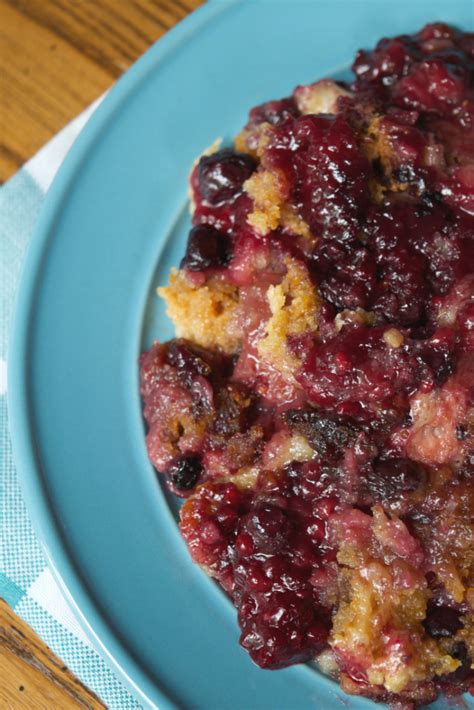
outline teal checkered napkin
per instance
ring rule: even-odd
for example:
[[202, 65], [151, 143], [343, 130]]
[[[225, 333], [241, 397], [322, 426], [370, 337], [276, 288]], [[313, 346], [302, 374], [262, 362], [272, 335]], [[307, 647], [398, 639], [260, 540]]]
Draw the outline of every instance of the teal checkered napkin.
[[95, 108], [96, 103], [64, 129], [0, 189], [0, 445], [0, 594], [20, 617], [24, 619], [83, 682], [97, 694], [109, 708], [118, 710], [139, 709], [140, 705], [123, 686], [92, 646], [82, 630], [47, 566], [40, 547], [33, 531], [22, 496], [15, 468], [7, 426], [7, 407], [6, 403], [8, 338], [13, 302], [23, 259], [44, 197], [58, 168], [75, 139]]

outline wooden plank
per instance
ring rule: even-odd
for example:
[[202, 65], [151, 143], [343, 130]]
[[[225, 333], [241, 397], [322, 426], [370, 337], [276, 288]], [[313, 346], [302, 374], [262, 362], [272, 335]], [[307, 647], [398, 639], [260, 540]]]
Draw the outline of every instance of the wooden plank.
[[100, 95], [153, 43], [177, 22], [201, 4], [203, 0], [0, 0], [0, 183], [4, 181], [61, 128]]
[[[1, 101], [0, 124], [0, 155], [8, 155], [16, 168], [36, 151], [62, 126], [109, 86], [113, 78], [108, 72], [93, 63], [72, 46], [57, 37], [55, 33], [44, 27], [40, 27], [33, 21], [5, 3], [0, 8], [0, 42], [2, 49], [0, 56], [0, 95]], [[7, 167], [0, 163], [2, 180], [7, 177]]]
[[63, 710], [76, 709], [99, 710], [107, 707], [80, 682], [75, 677], [29, 627], [9, 608], [4, 600], [0, 599], [0, 708], [7, 710], [50, 710], [57, 708]]

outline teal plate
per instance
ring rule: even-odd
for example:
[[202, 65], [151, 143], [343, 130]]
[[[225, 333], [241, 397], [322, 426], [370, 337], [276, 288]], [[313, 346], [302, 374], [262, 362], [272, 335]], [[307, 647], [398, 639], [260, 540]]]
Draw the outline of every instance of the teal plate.
[[371, 708], [371, 701], [343, 696], [337, 685], [306, 665], [271, 673], [256, 668], [239, 646], [235, 611], [219, 589], [191, 562], [176, 527], [175, 510], [147, 461], [138, 390], [137, 356], [154, 338], [167, 339], [173, 332], [153, 291], [182, 254], [188, 220], [186, 205], [186, 176], [194, 158], [219, 135], [227, 139], [243, 125], [248, 108], [265, 100], [288, 94], [294, 85], [346, 71], [357, 48], [372, 45], [382, 36], [415, 31], [428, 21], [441, 20], [472, 28], [472, 1], [411, 0], [395, 2], [331, 0], [297, 1], [210, 2], [158, 42], [117, 84], [94, 115], [67, 158], [47, 198], [27, 258], [17, 304], [10, 355], [9, 409], [15, 456], [30, 514], [51, 566], [91, 640], [145, 706], [167, 708], [302, 710], [312, 708]]

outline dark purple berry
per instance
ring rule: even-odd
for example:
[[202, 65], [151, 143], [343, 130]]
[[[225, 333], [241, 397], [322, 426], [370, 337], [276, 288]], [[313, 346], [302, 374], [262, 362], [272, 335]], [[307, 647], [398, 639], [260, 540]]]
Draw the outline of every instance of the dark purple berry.
[[368, 475], [367, 484], [370, 493], [375, 501], [386, 501], [394, 498], [402, 494], [417, 490], [425, 480], [426, 477], [425, 472], [420, 465], [408, 459], [397, 458], [375, 461], [373, 468]]
[[463, 641], [455, 643], [449, 652], [451, 656], [460, 661], [461, 665], [453, 672], [444, 677], [452, 682], [461, 682], [470, 677], [472, 678], [473, 672], [471, 668], [471, 659], [465, 644]]
[[178, 376], [191, 382], [198, 376], [208, 377], [212, 374], [212, 369], [210, 365], [202, 356], [207, 354], [196, 346], [191, 345], [188, 341], [175, 339], [169, 343], [166, 354], [166, 362], [176, 369]]
[[187, 491], [193, 488], [198, 481], [202, 471], [202, 466], [198, 457], [189, 455], [180, 459], [170, 467], [167, 473], [170, 481], [174, 488], [178, 491]]
[[231, 253], [229, 238], [210, 225], [199, 225], [192, 228], [189, 234], [186, 252], [180, 266], [191, 271], [202, 271], [209, 268], [216, 268], [225, 266], [229, 262]]
[[285, 547], [288, 543], [288, 539], [291, 529], [291, 523], [284, 511], [276, 506], [269, 504], [264, 504], [245, 516], [242, 520], [241, 529], [250, 535], [257, 550], [263, 553], [270, 553]]
[[459, 612], [452, 608], [445, 606], [437, 606], [433, 604], [428, 604], [427, 616], [424, 622], [424, 626], [427, 632], [431, 637], [436, 638], [449, 637], [455, 635], [463, 626]]
[[353, 444], [359, 431], [350, 424], [345, 424], [323, 414], [317, 410], [309, 409], [289, 409], [282, 416], [290, 429], [302, 433], [308, 440], [313, 448], [327, 461], [333, 458], [337, 459], [343, 453], [345, 449]]
[[[323, 278], [320, 286], [323, 297], [338, 309], [354, 309], [358, 307], [364, 308], [368, 305], [376, 279], [376, 263], [367, 249], [360, 247], [351, 246], [346, 252], [339, 253], [335, 259], [331, 259], [332, 263], [327, 274], [322, 274]], [[320, 251], [327, 252], [320, 255], [330, 259], [331, 250], [326, 243]], [[318, 259], [319, 255], [315, 255], [317, 260], [322, 264], [322, 259]]]
[[249, 114], [249, 123], [254, 125], [266, 122], [274, 125], [278, 125], [289, 118], [297, 118], [300, 114], [293, 97], [270, 101], [252, 108]]
[[199, 191], [204, 201], [213, 206], [217, 206], [234, 201], [242, 192], [244, 183], [252, 174], [256, 168], [256, 161], [249, 155], [235, 152], [230, 149], [224, 149], [210, 155], [201, 158], [198, 167], [198, 179]]

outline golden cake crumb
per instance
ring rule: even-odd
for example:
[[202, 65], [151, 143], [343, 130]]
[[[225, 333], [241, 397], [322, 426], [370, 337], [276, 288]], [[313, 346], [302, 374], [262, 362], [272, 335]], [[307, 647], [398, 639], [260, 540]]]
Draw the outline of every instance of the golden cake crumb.
[[253, 157], [257, 157], [256, 150], [250, 148], [248, 144], [249, 132], [247, 129], [243, 129], [234, 139], [234, 146], [237, 152], [246, 153], [250, 153]]
[[352, 324], [373, 325], [376, 321], [376, 317], [375, 313], [357, 307], [355, 310], [345, 309], [337, 314], [334, 320], [336, 331], [340, 332], [345, 325]]
[[259, 342], [257, 348], [260, 356], [270, 362], [289, 381], [293, 381], [293, 374], [299, 363], [296, 357], [289, 352], [287, 341], [288, 336], [295, 335], [300, 335], [307, 332], [316, 333], [318, 327], [317, 320], [317, 314], [320, 303], [320, 297], [310, 279], [306, 268], [295, 260], [287, 258], [286, 263], [288, 270], [281, 283], [275, 286], [270, 286], [267, 292], [267, 297], [272, 314], [266, 326], [265, 335]]
[[288, 203], [286, 203], [281, 207], [280, 222], [281, 226], [287, 229], [292, 233], [296, 235], [301, 236], [308, 240], [316, 241], [314, 237], [312, 236], [308, 225], [298, 214], [295, 207]]
[[[371, 684], [384, 686], [389, 692], [399, 693], [414, 681], [420, 682], [433, 676], [451, 673], [459, 667], [460, 662], [443, 651], [437, 642], [425, 633], [422, 623], [426, 615], [426, 607], [430, 591], [419, 586], [404, 589], [394, 586], [391, 569], [380, 561], [369, 560], [362, 566], [358, 555], [354, 555], [354, 569], [345, 568], [342, 573], [342, 588], [347, 591], [334, 618], [331, 640], [331, 646], [341, 652], [365, 659], [367, 676]], [[346, 551], [338, 554], [338, 562], [348, 563], [352, 556]], [[392, 646], [388, 644], [384, 630], [389, 630], [396, 641]]]
[[238, 152], [247, 153], [258, 159], [262, 157], [267, 146], [274, 128], [269, 122], [263, 122], [250, 128], [245, 128], [234, 138], [234, 147]]
[[404, 337], [402, 333], [398, 329], [394, 328], [391, 328], [384, 332], [383, 338], [385, 342], [389, 347], [393, 348], [397, 348], [404, 344]]
[[[474, 656], [474, 622], [471, 614], [467, 614], [462, 618], [463, 624], [463, 628], [457, 633], [455, 639], [455, 643], [460, 641], [465, 644], [468, 651], [470, 657], [473, 658]], [[471, 593], [474, 593], [474, 589], [471, 588]], [[474, 663], [471, 667], [474, 667]], [[450, 640], [446, 642], [449, 643]]]
[[281, 209], [285, 200], [285, 196], [283, 188], [284, 181], [284, 177], [275, 171], [265, 170], [258, 170], [245, 182], [244, 187], [247, 193], [254, 200], [254, 208], [247, 218], [248, 223], [257, 230], [260, 234], [264, 235], [275, 229], [279, 226], [281, 213]]
[[332, 80], [321, 80], [312, 84], [299, 86], [295, 90], [294, 95], [297, 106], [299, 110], [303, 115], [310, 114], [333, 114], [337, 112], [337, 100], [343, 96], [348, 97], [353, 96], [351, 92], [345, 89]]
[[309, 461], [314, 458], [314, 450], [310, 445], [307, 438], [303, 434], [299, 433], [278, 432], [273, 436], [263, 454], [264, 469], [277, 471], [293, 462], [304, 462]]
[[259, 170], [244, 185], [246, 191], [254, 202], [254, 208], [247, 219], [248, 223], [256, 229], [260, 234], [264, 235], [280, 226], [288, 230], [293, 234], [304, 237], [305, 240], [315, 240], [310, 231], [308, 224], [299, 216], [295, 207], [286, 201], [283, 176], [279, 174], [274, 170]]
[[166, 302], [168, 315], [175, 325], [176, 337], [188, 339], [205, 348], [217, 348], [223, 352], [231, 354], [238, 350], [240, 343], [240, 333], [237, 321], [237, 314], [239, 302], [238, 288], [217, 277], [210, 278], [203, 286], [196, 286], [189, 280], [184, 272], [173, 269], [170, 275], [169, 286], [158, 288], [158, 293]]
[[246, 467], [239, 470], [237, 474], [233, 476], [229, 479], [224, 478], [223, 480], [229, 480], [236, 485], [239, 490], [251, 490], [256, 484], [260, 471], [259, 467], [255, 466], [253, 467]]
[[362, 145], [368, 158], [372, 161], [379, 160], [385, 172], [390, 172], [393, 153], [386, 134], [381, 128], [382, 117], [375, 115], [370, 121], [367, 127], [364, 140]]

